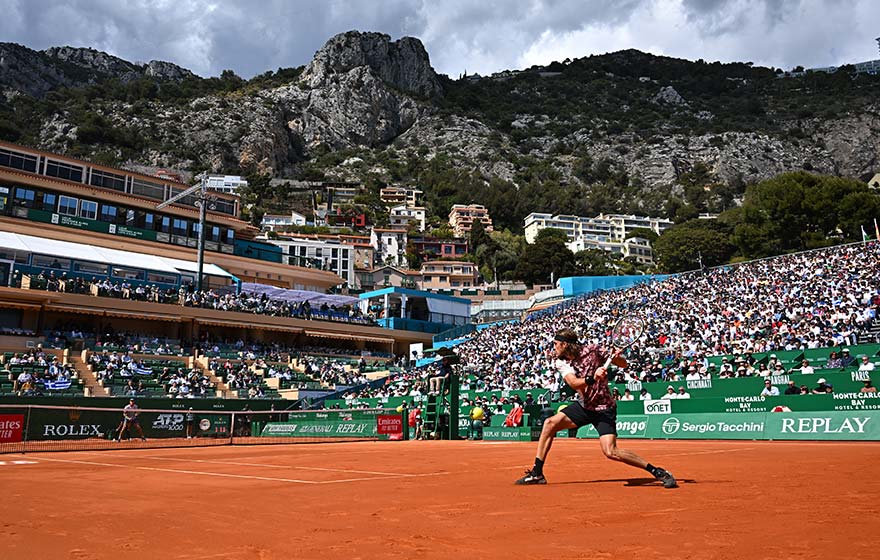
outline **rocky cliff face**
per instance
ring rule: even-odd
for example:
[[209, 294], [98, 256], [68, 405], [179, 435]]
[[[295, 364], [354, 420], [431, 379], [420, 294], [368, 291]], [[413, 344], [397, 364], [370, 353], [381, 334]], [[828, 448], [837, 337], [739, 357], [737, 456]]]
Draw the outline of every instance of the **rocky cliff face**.
[[306, 147], [325, 145], [335, 149], [356, 146], [374, 147], [389, 143], [406, 131], [423, 115], [431, 111], [429, 104], [415, 98], [436, 98], [442, 94], [442, 88], [420, 41], [408, 37], [392, 43], [388, 34], [349, 32], [332, 37], [316, 54], [312, 62], [307, 66], [298, 83], [268, 93], [269, 98], [275, 100], [285, 113], [289, 131], [301, 137]]
[[408, 37], [392, 42], [387, 34], [351, 31], [333, 37], [316, 53], [314, 58], [304, 71], [302, 80], [313, 88], [322, 88], [332, 85], [352, 70], [361, 74], [367, 69], [379, 79], [400, 90], [420, 97], [433, 98], [442, 96], [442, 88], [436, 74], [430, 64], [428, 55], [420, 41], [414, 38]]
[[178, 81], [195, 75], [190, 71], [168, 62], [152, 61], [145, 65], [137, 65], [94, 49], [67, 47], [52, 47], [43, 51], [37, 51], [12, 43], [0, 43], [0, 89], [21, 92], [38, 98], [55, 89], [81, 87], [111, 78], [116, 78], [124, 82], [147, 76], [162, 80]]

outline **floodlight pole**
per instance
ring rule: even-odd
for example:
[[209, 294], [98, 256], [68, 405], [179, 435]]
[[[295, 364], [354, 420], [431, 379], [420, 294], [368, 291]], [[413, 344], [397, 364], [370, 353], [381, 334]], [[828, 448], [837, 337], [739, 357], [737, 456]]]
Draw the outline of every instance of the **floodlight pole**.
[[197, 288], [200, 293], [203, 287], [204, 248], [205, 242], [206, 217], [207, 202], [207, 191], [206, 193], [207, 178], [205, 173], [200, 174], [200, 191], [197, 203], [200, 209], [199, 216], [199, 233], [197, 249], [197, 267], [198, 271], [197, 282]]
[[199, 184], [193, 186], [181, 192], [156, 206], [157, 211], [185, 197], [197, 192], [196, 197], [196, 205], [199, 206], [199, 233], [197, 249], [197, 290], [202, 292], [203, 284], [204, 252], [206, 221], [206, 210], [209, 197], [207, 193], [207, 173], [203, 172], [195, 178], [199, 179]]

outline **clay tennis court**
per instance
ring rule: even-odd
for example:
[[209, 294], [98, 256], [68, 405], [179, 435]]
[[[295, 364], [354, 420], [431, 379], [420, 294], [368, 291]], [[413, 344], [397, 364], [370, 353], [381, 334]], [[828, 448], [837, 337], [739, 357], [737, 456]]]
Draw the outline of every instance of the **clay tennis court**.
[[601, 558], [763, 559], [768, 558], [878, 558], [874, 532], [880, 514], [879, 443], [626, 441], [621, 443], [676, 473], [681, 488], [668, 491], [639, 470], [603, 459], [595, 440], [557, 440], [546, 469], [549, 485], [524, 487], [511, 484], [532, 461], [535, 443], [444, 441], [373, 442], [79, 452], [0, 455], [0, 556], [4, 559], [124, 559], [211, 560], [347, 558], [518, 558], [522, 559]]

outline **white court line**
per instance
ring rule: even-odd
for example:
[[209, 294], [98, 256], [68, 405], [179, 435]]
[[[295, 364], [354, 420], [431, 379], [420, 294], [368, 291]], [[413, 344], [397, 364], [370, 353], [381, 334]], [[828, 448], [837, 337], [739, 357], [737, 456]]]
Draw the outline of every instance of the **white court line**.
[[[402, 477], [415, 476], [424, 476], [401, 473], [374, 471], [368, 471], [349, 469], [342, 469], [288, 465], [268, 464], [230, 461], [216, 460], [192, 459], [187, 458], [127, 455], [124, 456], [128, 458], [173, 461], [191, 462], [228, 465], [241, 466], [248, 466], [285, 469], [309, 470], [359, 474], [368, 474], [386, 476], [398, 476]], [[87, 455], [101, 455], [101, 453], [96, 453], [86, 452]]]
[[234, 478], [259, 480], [307, 484], [319, 484], [319, 482], [313, 481], [280, 478], [230, 474], [174, 469], [168, 469], [149, 467], [85, 461], [49, 458], [40, 457], [35, 459], [39, 461], [44, 461], [91, 465], [112, 467], [129, 468], [139, 470], [143, 470], [165, 472], [211, 476]]
[[751, 447], [747, 447], [749, 448], [744, 448], [721, 450], [699, 451], [695, 452], [675, 453], [656, 453], [652, 455], [667, 457], [683, 456], [702, 455], [707, 454], [730, 453], [753, 450], [757, 448]]
[[109, 463], [63, 459], [35, 457], [36, 461], [45, 461], [113, 467], [126, 468], [151, 471], [210, 476], [269, 481], [308, 484], [333, 484], [343, 482], [349, 482], [369, 480], [382, 480], [398, 478], [408, 478], [445, 475], [449, 472], [442, 472], [419, 474], [391, 474], [387, 476], [355, 478], [338, 480], [316, 481], [247, 475], [208, 472], [177, 469], [171, 469]]
[[417, 474], [403, 474], [391, 476], [375, 477], [368, 477], [334, 480], [330, 480], [317, 482], [317, 484], [332, 484], [348, 482], [375, 480], [389, 480], [399, 478], [403, 478], [426, 477], [447, 475], [451, 473], [442, 471], [440, 472]]

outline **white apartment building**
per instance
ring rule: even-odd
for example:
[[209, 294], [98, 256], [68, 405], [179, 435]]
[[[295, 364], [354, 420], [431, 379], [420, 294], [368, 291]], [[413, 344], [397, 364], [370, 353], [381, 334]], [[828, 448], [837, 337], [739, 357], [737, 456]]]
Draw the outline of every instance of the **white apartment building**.
[[659, 235], [674, 224], [671, 220], [662, 218], [646, 217], [632, 215], [612, 214], [601, 214], [596, 218], [599, 220], [606, 220], [612, 223], [612, 238], [619, 239], [624, 239], [629, 233], [635, 229], [648, 229]]
[[582, 236], [567, 244], [566, 247], [574, 253], [588, 249], [599, 249], [616, 254], [619, 258], [634, 257], [639, 264], [653, 264], [653, 252], [649, 242], [646, 239], [635, 237], [624, 240], [612, 240], [606, 237], [596, 236]]
[[[855, 74], [862, 74], [877, 75], [880, 71], [880, 59], [876, 59], [874, 60], [866, 61], [852, 64]], [[827, 67], [819, 67], [806, 69], [806, 72], [814, 72], [835, 73], [842, 66], [829, 66]]]
[[370, 243], [376, 251], [376, 260], [379, 265], [387, 264], [398, 267], [406, 263], [404, 255], [407, 244], [407, 234], [405, 229], [371, 228]]
[[602, 214], [593, 218], [568, 215], [560, 215], [554, 216], [547, 213], [531, 213], [525, 219], [525, 238], [527, 243], [533, 243], [539, 231], [548, 228], [553, 228], [565, 231], [571, 243], [582, 237], [605, 238], [609, 241], [616, 241], [621, 242], [634, 229], [642, 228], [651, 230], [659, 234], [673, 225], [672, 221], [662, 218], [644, 217], [632, 215], [612, 214]]
[[415, 223], [419, 232], [424, 232], [426, 228], [426, 211], [424, 207], [409, 207], [405, 205], [401, 205], [391, 208], [389, 214], [389, 224], [394, 228], [407, 228], [410, 223]]
[[566, 232], [570, 241], [586, 235], [611, 237], [612, 229], [612, 224], [606, 220], [568, 215], [560, 215], [554, 216], [548, 213], [531, 213], [525, 219], [525, 238], [527, 243], [534, 243], [539, 231], [549, 228], [559, 229]]
[[237, 194], [239, 188], [248, 186], [248, 181], [239, 176], [221, 175], [209, 175], [207, 178], [207, 188], [211, 190], [233, 194]]
[[355, 286], [356, 278], [354, 271], [353, 247], [337, 241], [294, 237], [277, 239], [260, 239], [282, 248], [283, 255], [283, 262], [287, 264], [330, 271], [335, 273], [350, 286]]
[[303, 226], [307, 224], [306, 216], [292, 211], [290, 215], [270, 214], [264, 215], [261, 224], [261, 231], [271, 231], [282, 230], [288, 227], [297, 226]]

